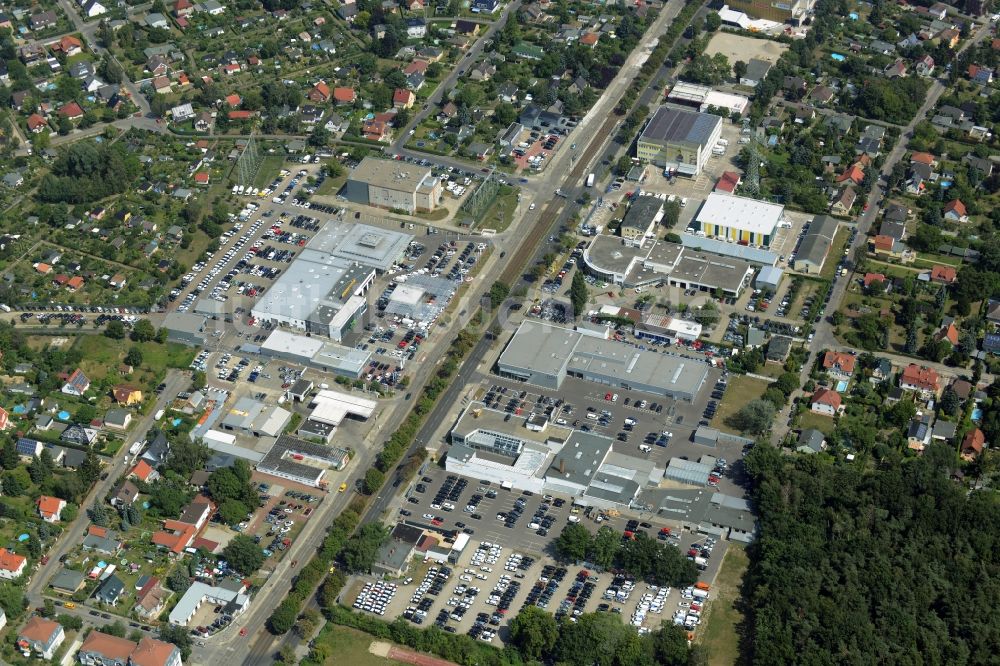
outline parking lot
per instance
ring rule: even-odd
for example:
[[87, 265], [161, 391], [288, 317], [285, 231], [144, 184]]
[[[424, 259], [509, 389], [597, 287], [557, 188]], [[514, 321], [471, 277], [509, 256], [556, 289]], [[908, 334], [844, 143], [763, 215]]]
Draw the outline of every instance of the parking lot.
[[[692, 557], [704, 558], [702, 580], [712, 580], [728, 544], [704, 536], [687, 533], [651, 517], [646, 520], [610, 515], [573, 505], [571, 499], [510, 491], [486, 482], [461, 478], [434, 467], [421, 476], [411, 493], [418, 503], [405, 502], [399, 518], [449, 534], [463, 530], [472, 536], [455, 565], [415, 561], [392, 593], [387, 583], [372, 585], [366, 577], [353, 587], [345, 600], [359, 610], [379, 613], [390, 618], [400, 616], [420, 625], [433, 623], [448, 632], [467, 633], [486, 642], [505, 641], [507, 621], [526, 605], [534, 604], [563, 618], [593, 612], [621, 613], [622, 619], [644, 633], [656, 628], [661, 621], [688, 622], [689, 629], [698, 625], [688, 618], [692, 602], [696, 603], [693, 618], [701, 614], [692, 592], [652, 586], [625, 576], [560, 565], [552, 557], [551, 544], [568, 522], [577, 522], [594, 533], [603, 525], [623, 534], [645, 531], [648, 535], [680, 548]], [[379, 602], [372, 606], [372, 589]]]

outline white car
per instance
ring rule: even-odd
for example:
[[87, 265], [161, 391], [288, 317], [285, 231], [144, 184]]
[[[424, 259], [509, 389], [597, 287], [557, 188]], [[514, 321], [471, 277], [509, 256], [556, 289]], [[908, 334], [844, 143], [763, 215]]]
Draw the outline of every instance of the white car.
[[533, 210], [536, 208], [536, 204], [535, 203], [531, 203], [529, 206], [529, 210]]

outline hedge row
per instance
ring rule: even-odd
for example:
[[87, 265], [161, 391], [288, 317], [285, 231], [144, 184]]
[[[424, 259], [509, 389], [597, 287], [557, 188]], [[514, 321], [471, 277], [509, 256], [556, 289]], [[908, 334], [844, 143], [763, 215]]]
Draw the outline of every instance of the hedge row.
[[338, 604], [324, 610], [327, 619], [332, 623], [355, 628], [378, 638], [409, 647], [420, 652], [434, 654], [452, 662], [469, 666], [519, 666], [524, 663], [519, 653], [512, 648], [499, 649], [472, 638], [465, 634], [451, 634], [432, 626], [426, 629], [416, 627], [401, 617], [390, 623], [369, 615], [356, 613]]

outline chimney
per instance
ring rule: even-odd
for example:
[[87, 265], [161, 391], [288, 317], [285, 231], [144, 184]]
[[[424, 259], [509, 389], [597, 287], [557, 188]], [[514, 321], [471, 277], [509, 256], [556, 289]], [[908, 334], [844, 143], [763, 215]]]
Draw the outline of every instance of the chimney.
[[560, 458], [559, 465], [559, 470], [561, 474], [565, 474], [565, 460], [564, 458]]

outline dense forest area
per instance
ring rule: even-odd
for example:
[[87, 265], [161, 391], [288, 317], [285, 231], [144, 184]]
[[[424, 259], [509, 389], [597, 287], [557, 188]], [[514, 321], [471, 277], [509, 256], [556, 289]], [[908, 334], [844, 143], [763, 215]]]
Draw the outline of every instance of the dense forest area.
[[875, 470], [849, 464], [828, 464], [815, 457], [787, 458], [767, 444], [756, 446], [745, 460], [760, 517], [760, 533], [750, 550], [751, 566], [745, 581], [748, 613], [745, 635], [755, 664], [995, 664], [1000, 642], [1000, 618], [994, 609], [1000, 596], [1000, 513], [996, 496], [990, 491], [968, 493], [950, 479], [957, 460], [953, 448], [933, 444], [919, 459], [884, 458]]

